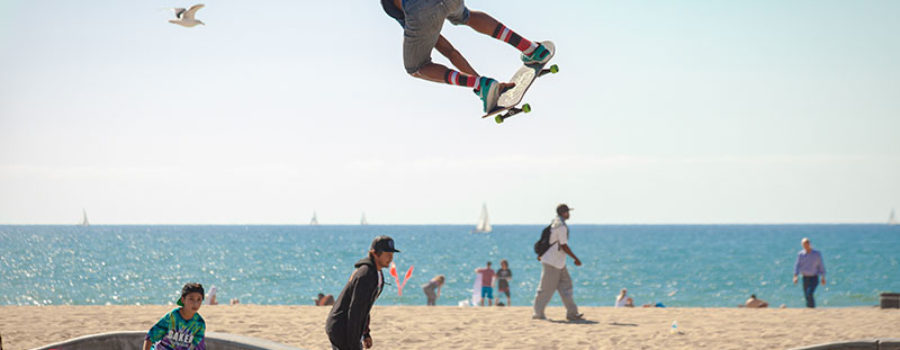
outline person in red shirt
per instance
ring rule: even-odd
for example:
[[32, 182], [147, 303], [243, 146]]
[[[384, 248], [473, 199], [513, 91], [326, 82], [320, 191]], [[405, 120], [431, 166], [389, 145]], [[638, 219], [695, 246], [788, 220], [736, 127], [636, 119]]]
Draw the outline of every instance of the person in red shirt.
[[482, 279], [482, 283], [481, 298], [480, 305], [483, 306], [486, 298], [488, 301], [488, 305], [491, 306], [493, 305], [493, 291], [492, 284], [495, 274], [494, 270], [491, 267], [491, 263], [492, 262], [488, 261], [485, 268], [476, 268], [475, 272], [481, 275]]

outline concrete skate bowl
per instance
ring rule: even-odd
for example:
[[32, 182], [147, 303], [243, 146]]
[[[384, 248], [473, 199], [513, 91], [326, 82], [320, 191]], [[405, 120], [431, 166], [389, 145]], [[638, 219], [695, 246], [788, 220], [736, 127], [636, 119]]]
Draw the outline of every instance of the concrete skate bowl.
[[[145, 331], [121, 331], [88, 335], [36, 348], [35, 350], [49, 350], [53, 349], [62, 350], [118, 349], [125, 350], [141, 350], [146, 333]], [[293, 347], [262, 339], [225, 333], [209, 332], [205, 334], [206, 348], [210, 350], [303, 350]]]
[[900, 350], [900, 338], [884, 338], [880, 339], [870, 339], [828, 343], [804, 347], [794, 348], [790, 350]]

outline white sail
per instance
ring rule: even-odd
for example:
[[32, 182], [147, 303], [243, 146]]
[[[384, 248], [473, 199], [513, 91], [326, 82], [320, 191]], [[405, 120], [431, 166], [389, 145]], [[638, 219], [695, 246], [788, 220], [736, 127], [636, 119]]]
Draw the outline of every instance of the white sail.
[[888, 225], [896, 225], [898, 224], [897, 220], [895, 216], [895, 212], [892, 208], [892, 210], [889, 218]]
[[492, 226], [491, 226], [487, 210], [486, 203], [483, 205], [481, 213], [479, 219], [473, 232], [478, 233], [488, 233], [492, 231]]
[[367, 221], [365, 213], [363, 211], [362, 216], [360, 221], [360, 225], [368, 225], [368, 221]]
[[83, 209], [83, 219], [81, 223], [80, 222], [80, 226], [86, 227], [90, 226], [87, 215], [86, 216], [86, 211], [87, 210]]
[[318, 222], [316, 213], [314, 212], [313, 216], [310, 222], [310, 225], [319, 225], [319, 222]]

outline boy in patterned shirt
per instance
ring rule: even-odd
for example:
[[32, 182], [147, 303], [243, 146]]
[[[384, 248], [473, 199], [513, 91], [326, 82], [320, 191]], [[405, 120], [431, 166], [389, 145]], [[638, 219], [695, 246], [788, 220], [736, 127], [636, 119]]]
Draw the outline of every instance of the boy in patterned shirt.
[[143, 350], [205, 350], [205, 322], [198, 312], [205, 295], [202, 285], [198, 283], [188, 283], [182, 289], [181, 296], [177, 303], [180, 307], [172, 310], [162, 317], [148, 332], [143, 343]]

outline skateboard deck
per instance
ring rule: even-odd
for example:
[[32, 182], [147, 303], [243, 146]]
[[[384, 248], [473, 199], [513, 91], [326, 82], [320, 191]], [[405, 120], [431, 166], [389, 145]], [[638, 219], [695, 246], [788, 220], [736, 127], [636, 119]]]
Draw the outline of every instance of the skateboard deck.
[[[498, 124], [502, 123], [505, 119], [522, 112], [527, 113], [531, 111], [531, 105], [526, 103], [520, 109], [518, 106], [522, 101], [526, 92], [537, 78], [546, 74], [558, 72], [558, 67], [555, 63], [548, 69], [543, 68], [547, 65], [547, 61], [543, 64], [523, 65], [513, 76], [510, 80], [515, 86], [501, 93], [498, 99], [497, 106], [492, 110], [481, 117], [484, 118], [495, 116], [495, 120]], [[551, 41], [540, 42], [550, 51], [550, 59], [555, 55], [555, 44]]]

